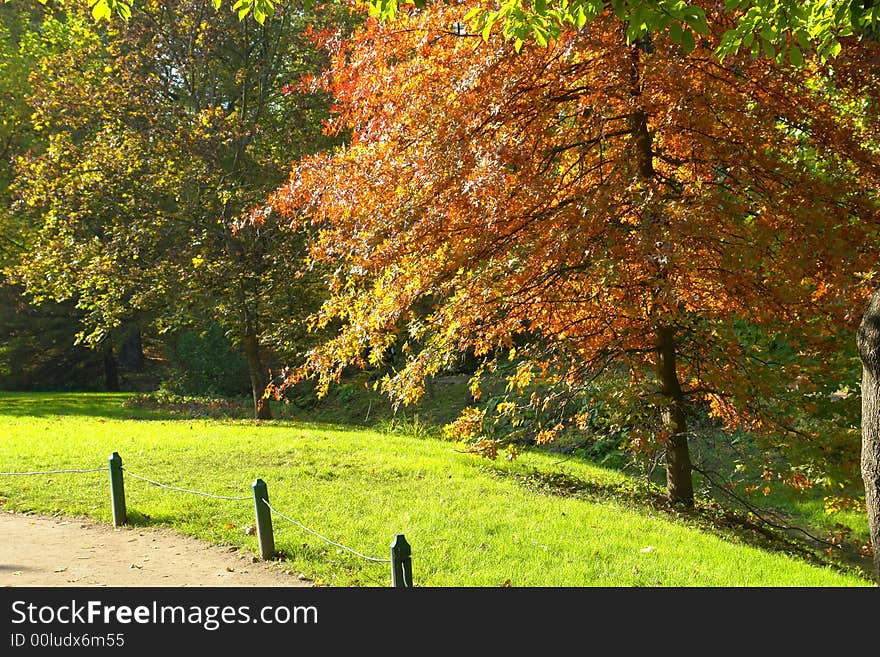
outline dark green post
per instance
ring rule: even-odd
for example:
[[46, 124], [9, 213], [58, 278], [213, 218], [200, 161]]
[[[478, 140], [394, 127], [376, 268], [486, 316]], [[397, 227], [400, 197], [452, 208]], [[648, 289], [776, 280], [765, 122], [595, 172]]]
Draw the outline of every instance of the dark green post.
[[111, 489], [112, 513], [114, 526], [120, 526], [126, 524], [127, 520], [123, 480], [122, 460], [120, 456], [117, 452], [113, 452], [109, 459], [109, 469]]
[[271, 519], [271, 511], [268, 506], [268, 496], [267, 487], [264, 481], [260, 479], [256, 479], [253, 485], [256, 523], [261, 557], [264, 560], [272, 560], [275, 556], [274, 538]]
[[391, 545], [392, 587], [404, 587], [408, 588], [413, 586], [412, 576], [411, 555], [411, 547], [407, 542], [403, 534], [397, 534]]

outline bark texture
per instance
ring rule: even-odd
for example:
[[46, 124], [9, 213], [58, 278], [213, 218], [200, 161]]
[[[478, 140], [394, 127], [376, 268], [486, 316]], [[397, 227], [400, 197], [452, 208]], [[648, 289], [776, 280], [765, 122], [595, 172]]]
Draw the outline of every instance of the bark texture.
[[112, 344], [109, 340], [106, 340], [102, 349], [104, 370], [105, 390], [115, 392], [120, 390], [120, 383], [118, 365]]
[[857, 335], [857, 347], [863, 369], [861, 391], [861, 401], [862, 405], [861, 420], [862, 445], [861, 450], [861, 472], [865, 490], [865, 498], [871, 542], [874, 556], [875, 579], [880, 587], [880, 287], [874, 293], [864, 314]]
[[248, 366], [250, 380], [254, 402], [255, 418], [261, 420], [272, 419], [272, 415], [268, 400], [263, 396], [268, 385], [268, 373], [263, 363], [259, 342], [254, 332], [248, 331], [244, 339], [244, 349]]
[[692, 476], [692, 468], [687, 437], [687, 427], [683, 395], [676, 368], [676, 357], [674, 328], [661, 326], [655, 333], [657, 376], [665, 403], [663, 411], [663, 421], [667, 436], [665, 447], [667, 490], [667, 496], [670, 503], [694, 507], [694, 498]]

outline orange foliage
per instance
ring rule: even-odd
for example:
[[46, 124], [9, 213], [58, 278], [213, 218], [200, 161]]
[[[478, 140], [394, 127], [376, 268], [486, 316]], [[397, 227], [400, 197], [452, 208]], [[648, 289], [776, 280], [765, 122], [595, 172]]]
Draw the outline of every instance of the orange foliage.
[[[880, 182], [877, 124], [843, 111], [822, 85], [827, 71], [810, 62], [802, 72], [749, 58], [713, 60], [714, 35], [688, 55], [666, 41], [627, 47], [614, 18], [597, 19], [587, 30], [568, 33], [547, 48], [527, 47], [517, 54], [508, 42], [453, 36], [447, 27], [461, 17], [454, 3], [415, 10], [390, 26], [371, 20], [348, 40], [333, 40], [333, 65], [321, 82], [337, 98], [337, 113], [326, 130], [351, 133], [349, 146], [297, 163], [287, 184], [268, 200], [272, 210], [315, 231], [312, 259], [336, 263], [329, 298], [315, 322], [340, 322], [341, 332], [313, 353], [299, 376], [317, 374], [325, 386], [369, 346], [379, 350], [401, 329], [414, 347], [403, 369], [383, 384], [387, 392], [407, 401], [419, 396], [421, 382], [466, 348], [488, 355], [526, 335], [533, 350], [522, 355], [554, 370], [585, 378], [591, 368], [615, 362], [639, 371], [654, 367], [656, 328], [675, 326], [683, 393], [709, 399], [713, 413], [729, 424], [754, 427], [769, 398], [794, 380], [794, 371], [768, 371], [738, 339], [730, 321], [738, 318], [783, 334], [806, 353], [816, 353], [855, 325], [871, 288], [860, 274], [877, 265], [879, 241], [876, 236]], [[839, 60], [838, 92], [874, 93], [855, 70], [879, 59], [876, 43], [849, 44]], [[718, 33], [725, 27], [713, 16]]]

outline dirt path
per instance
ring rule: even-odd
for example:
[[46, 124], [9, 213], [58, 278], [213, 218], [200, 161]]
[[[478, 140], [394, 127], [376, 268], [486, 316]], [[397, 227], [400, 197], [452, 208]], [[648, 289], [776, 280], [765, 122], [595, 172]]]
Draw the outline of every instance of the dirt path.
[[163, 528], [118, 528], [88, 520], [74, 518], [46, 517], [0, 512], [0, 586], [46, 586], [50, 587], [137, 586], [188, 587], [210, 586], [249, 587], [311, 586], [311, 582], [285, 572], [276, 564], [258, 561], [234, 548], [225, 548], [180, 535]]

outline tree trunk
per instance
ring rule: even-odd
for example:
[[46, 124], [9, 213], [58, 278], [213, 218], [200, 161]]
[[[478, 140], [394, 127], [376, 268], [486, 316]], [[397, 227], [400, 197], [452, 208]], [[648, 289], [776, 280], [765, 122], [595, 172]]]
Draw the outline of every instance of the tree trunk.
[[[670, 326], [663, 326], [655, 329], [656, 373], [664, 401], [663, 423], [666, 436], [665, 447], [667, 498], [670, 503], [693, 507], [694, 501], [692, 478], [692, 466], [689, 455], [684, 399], [676, 369], [675, 330]], [[650, 36], [644, 36], [630, 47], [630, 92], [633, 99], [633, 112], [630, 118], [630, 129], [634, 144], [633, 154], [636, 162], [639, 179], [649, 184], [653, 182], [656, 174], [653, 164], [653, 145], [648, 123], [648, 116], [641, 102], [642, 77], [640, 68], [641, 54], [652, 50]], [[657, 214], [646, 214], [648, 222], [644, 229], [657, 233], [648, 243], [653, 243], [660, 239], [661, 215]], [[657, 281], [665, 281], [668, 277], [666, 266], [658, 261]]]
[[874, 293], [862, 318], [857, 335], [857, 344], [859, 356], [863, 367], [861, 390], [861, 432], [862, 436], [861, 457], [861, 473], [865, 489], [865, 499], [869, 529], [874, 558], [875, 578], [880, 587], [880, 287]]
[[116, 358], [113, 351], [112, 343], [109, 339], [105, 341], [103, 348], [103, 355], [105, 386], [105, 390], [115, 392], [120, 390], [120, 383]]
[[142, 372], [144, 365], [144, 356], [141, 332], [139, 326], [134, 326], [127, 331], [122, 338], [119, 353], [119, 361], [126, 370], [136, 372]]
[[670, 503], [693, 507], [694, 501], [692, 478], [692, 466], [689, 455], [686, 420], [683, 395], [677, 373], [674, 331], [673, 327], [660, 327], [655, 331], [656, 365], [656, 372], [661, 391], [665, 401], [663, 412], [663, 423], [666, 434], [665, 451], [667, 487], [667, 496]]
[[259, 341], [253, 331], [247, 331], [243, 342], [249, 373], [254, 403], [255, 419], [262, 420], [273, 418], [268, 400], [264, 396], [265, 391], [268, 384], [268, 373], [262, 362]]

